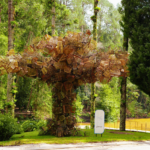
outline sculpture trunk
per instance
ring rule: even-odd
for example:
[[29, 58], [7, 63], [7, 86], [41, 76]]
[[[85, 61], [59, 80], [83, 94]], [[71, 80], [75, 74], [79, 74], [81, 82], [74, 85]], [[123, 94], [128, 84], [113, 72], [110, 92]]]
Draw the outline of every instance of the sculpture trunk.
[[52, 108], [53, 114], [53, 119], [49, 121], [48, 126], [49, 126], [49, 130], [48, 132], [53, 135], [55, 135], [59, 137], [70, 135], [71, 135], [75, 134], [73, 132], [75, 128], [74, 127], [76, 123], [76, 119], [74, 115], [75, 111], [75, 107], [74, 104], [76, 96], [76, 93], [73, 93], [73, 90], [71, 90], [67, 91], [66, 87], [60, 82], [55, 84], [53, 90], [53, 110]]

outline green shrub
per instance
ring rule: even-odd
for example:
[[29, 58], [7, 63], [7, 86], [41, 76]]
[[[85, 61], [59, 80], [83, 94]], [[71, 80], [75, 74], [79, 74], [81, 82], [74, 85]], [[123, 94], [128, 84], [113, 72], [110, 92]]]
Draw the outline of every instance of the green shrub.
[[34, 121], [26, 120], [28, 121], [25, 121], [22, 125], [23, 131], [25, 132], [29, 132], [37, 129], [37, 123]]
[[16, 130], [15, 134], [20, 134], [24, 131], [21, 125], [19, 124], [16, 125]]
[[6, 114], [8, 115], [6, 115], [0, 114], [0, 141], [9, 140], [12, 136], [13, 135], [17, 132], [17, 124], [16, 119], [12, 118], [11, 115]]
[[40, 120], [37, 124], [37, 129], [41, 129], [42, 127], [46, 127], [47, 123], [46, 120]]
[[90, 129], [90, 126], [86, 125], [85, 128], [86, 129]]

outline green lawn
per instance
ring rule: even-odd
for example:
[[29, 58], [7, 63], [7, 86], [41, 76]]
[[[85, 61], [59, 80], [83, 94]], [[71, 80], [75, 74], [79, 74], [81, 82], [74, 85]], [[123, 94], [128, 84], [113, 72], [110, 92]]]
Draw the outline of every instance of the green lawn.
[[[8, 141], [2, 141], [0, 142], [0, 146], [11, 145], [31, 144], [45, 143], [50, 144], [55, 144], [74, 143], [78, 143], [97, 142], [116, 141], [139, 141], [150, 140], [150, 133], [131, 132], [122, 132], [111, 130], [105, 130], [105, 131], [101, 138], [101, 135], [97, 135], [97, 138], [96, 136], [93, 129], [83, 129], [85, 130], [81, 130], [81, 132], [82, 136], [78, 136], [74, 137], [73, 136], [69, 137], [65, 137], [59, 138], [58, 137], [45, 135], [46, 136], [38, 136], [39, 131], [28, 132], [20, 134], [16, 134]], [[84, 132], [86, 132], [86, 134], [84, 137]]]

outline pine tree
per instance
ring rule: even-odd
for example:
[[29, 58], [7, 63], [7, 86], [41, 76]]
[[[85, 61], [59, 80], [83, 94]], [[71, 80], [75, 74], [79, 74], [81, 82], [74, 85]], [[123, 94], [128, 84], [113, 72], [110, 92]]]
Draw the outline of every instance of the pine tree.
[[137, 0], [136, 2], [132, 0], [132, 1], [127, 3], [125, 6], [126, 8], [127, 6], [130, 11], [130, 18], [128, 22], [126, 23], [130, 34], [129, 35], [129, 36], [131, 40], [131, 45], [133, 49], [133, 51], [130, 56], [129, 68], [130, 74], [130, 78], [131, 82], [137, 85], [139, 89], [140, 89], [149, 95], [150, 95], [150, 87], [149, 89], [150, 81], [150, 56], [150, 45], [149, 41], [150, 35], [150, 24], [149, 26], [150, 18], [150, 1], [148, 0], [147, 1], [141, 0], [143, 1]]
[[[127, 83], [127, 79], [126, 77], [122, 77], [120, 80], [121, 84], [121, 90], [120, 88], [121, 95], [120, 110], [120, 129], [121, 131], [125, 131], [126, 125], [126, 93]], [[122, 0], [122, 1], [123, 9], [121, 10], [124, 10], [119, 12], [122, 13], [123, 17], [123, 21], [122, 24], [124, 36], [123, 43], [123, 51], [128, 51], [128, 40], [129, 36], [128, 31], [126, 28], [127, 17], [128, 18], [129, 18], [128, 7], [127, 7], [124, 5], [123, 4], [126, 3], [126, 0]]]

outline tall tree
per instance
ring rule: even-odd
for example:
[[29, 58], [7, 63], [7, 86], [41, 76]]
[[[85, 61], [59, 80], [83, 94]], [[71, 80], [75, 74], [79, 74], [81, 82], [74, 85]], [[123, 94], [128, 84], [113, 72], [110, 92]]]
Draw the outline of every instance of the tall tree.
[[0, 5], [0, 24], [1, 22], [1, 15], [2, 7], [0, 3]]
[[[93, 22], [93, 38], [97, 43], [97, 16], [98, 12], [100, 9], [98, 6], [98, 4], [99, 0], [94, 0], [94, 16], [91, 17], [91, 18]], [[92, 83], [91, 86], [91, 117], [90, 115], [91, 128], [94, 128], [94, 121], [95, 107], [95, 94], [94, 83]], [[97, 44], [96, 42], [96, 46], [97, 48]]]
[[[1, 21], [0, 24], [0, 55], [5, 55], [7, 51], [8, 47], [8, 33], [7, 35], [8, 29], [8, 3], [5, 1], [0, 1], [0, 5], [1, 9], [0, 16]], [[7, 95], [7, 75], [4, 75], [0, 77], [0, 105], [1, 109], [3, 109], [6, 103]]]
[[[149, 43], [150, 35], [150, 28], [149, 24], [150, 20], [150, 1], [148, 0], [138, 0], [135, 2], [136, 1], [127, 2], [125, 6], [126, 8], [127, 6], [130, 11], [130, 20], [127, 22], [128, 28], [130, 32], [131, 45], [133, 49], [133, 50], [130, 56], [129, 68], [130, 74], [130, 78], [131, 82], [137, 85], [139, 89], [140, 89], [149, 95], [150, 95], [150, 41]], [[131, 8], [132, 6], [132, 10]]]
[[[128, 27], [128, 23], [130, 19], [129, 20], [130, 16], [130, 12], [129, 14], [130, 10], [128, 8], [129, 5], [127, 4], [131, 3], [126, 0], [122, 0], [122, 8], [119, 8], [120, 11], [121, 9], [120, 13], [122, 14], [123, 20], [121, 23], [121, 24], [123, 28], [124, 39], [123, 40], [123, 51], [128, 51], [128, 42], [130, 29]], [[126, 123], [126, 93], [127, 83], [127, 79], [126, 77], [122, 77], [121, 80], [121, 90], [120, 88], [121, 96], [120, 111], [120, 129], [121, 131], [125, 131], [126, 125], [125, 121]]]
[[54, 37], [55, 33], [55, 0], [53, 0], [52, 3], [52, 34]]
[[[121, 95], [120, 110], [120, 129], [121, 131], [125, 131], [126, 125], [126, 95], [127, 81], [127, 77], [123, 77], [119, 80], [121, 80], [121, 90], [120, 88]], [[128, 51], [128, 38], [127, 36], [126, 38], [124, 33], [124, 38], [123, 49], [124, 51]]]
[[[8, 50], [9, 52], [12, 48], [13, 50], [14, 44], [13, 46], [14, 34], [14, 25], [13, 27], [12, 22], [14, 19], [14, 13], [13, 0], [8, 0]], [[11, 105], [10, 104], [8, 108], [7, 106], [7, 111], [11, 113], [13, 117], [14, 115], [14, 111], [13, 98], [12, 89], [13, 77], [12, 73], [10, 73], [8, 74], [7, 83], [7, 103], [8, 101]]]
[[[125, 131], [126, 125], [126, 91], [127, 83], [127, 79], [126, 77], [122, 77], [120, 80], [121, 84], [121, 88], [120, 89], [121, 94], [120, 109], [120, 129], [121, 131]], [[124, 33], [123, 46], [123, 51], [128, 51], [128, 38], [126, 33], [125, 35], [125, 31], [124, 29]], [[125, 7], [124, 9], [124, 15], [126, 18], [126, 13], [127, 9]]]

